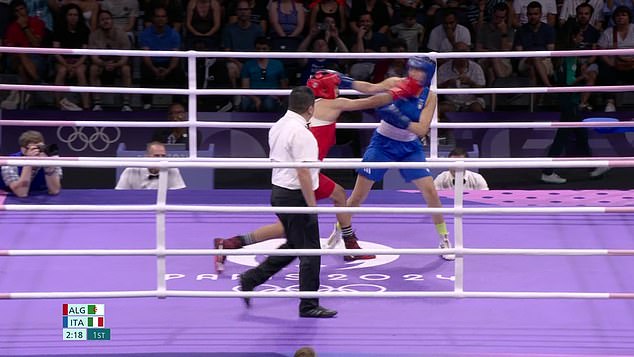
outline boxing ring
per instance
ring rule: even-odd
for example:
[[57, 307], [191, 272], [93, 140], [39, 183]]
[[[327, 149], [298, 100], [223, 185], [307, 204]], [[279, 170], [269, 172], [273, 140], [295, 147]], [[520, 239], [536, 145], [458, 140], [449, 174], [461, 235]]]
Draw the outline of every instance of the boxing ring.
[[[255, 292], [239, 292], [237, 276], [268, 254], [280, 254], [275, 239], [231, 252], [224, 274], [214, 273], [212, 240], [250, 231], [273, 221], [275, 209], [268, 205], [268, 190], [166, 191], [167, 177], [161, 174], [158, 191], [65, 190], [58, 196], [41, 195], [23, 199], [0, 194], [0, 317], [0, 355], [56, 355], [77, 356], [98, 354], [135, 355], [290, 356], [295, 349], [305, 345], [314, 346], [320, 356], [419, 356], [634, 355], [634, 282], [633, 278], [634, 190], [562, 191], [462, 191], [462, 168], [563, 167], [634, 167], [633, 158], [517, 159], [468, 159], [457, 161], [436, 158], [432, 144], [432, 158], [426, 167], [456, 167], [456, 191], [440, 192], [444, 209], [423, 208], [420, 193], [411, 191], [373, 191], [362, 208], [335, 208], [325, 202], [317, 208], [284, 208], [284, 212], [319, 212], [321, 237], [330, 233], [336, 211], [355, 211], [354, 225], [364, 251], [379, 255], [375, 260], [344, 263], [345, 249], [299, 251], [300, 254], [322, 254], [322, 285], [318, 293], [297, 292], [297, 265], [290, 265]], [[195, 151], [187, 159], [81, 158], [38, 159], [38, 164], [71, 167], [160, 167], [164, 174], [168, 167], [293, 167], [297, 164], [267, 162], [263, 159], [196, 158]], [[113, 330], [110, 341], [61, 341], [63, 303], [106, 304], [106, 326]], [[237, 125], [233, 123], [199, 123], [192, 114], [188, 123], [73, 122], [0, 121], [4, 125], [156, 126], [188, 126], [194, 144], [197, 125]], [[431, 212], [444, 212], [455, 246], [456, 262], [447, 262], [438, 257]], [[335, 319], [299, 319], [296, 307], [297, 296], [320, 296], [328, 307], [340, 311]], [[629, 123], [477, 123], [481, 126], [528, 127], [596, 126], [627, 127]], [[414, 167], [417, 163], [362, 164], [355, 160], [331, 160], [307, 166], [335, 168], [366, 167]], [[196, 113], [196, 95], [212, 91], [189, 89], [180, 94], [190, 94], [189, 113]], [[26, 165], [34, 160], [0, 157], [0, 164]], [[431, 139], [434, 144], [437, 127], [468, 127], [468, 123], [435, 123]], [[1, 85], [0, 89], [34, 90], [38, 86]], [[256, 297], [248, 310], [239, 297]], [[243, 127], [266, 127], [266, 123], [247, 123]], [[97, 91], [88, 87], [68, 87], [78, 91]], [[340, 127], [369, 127], [351, 123]]]

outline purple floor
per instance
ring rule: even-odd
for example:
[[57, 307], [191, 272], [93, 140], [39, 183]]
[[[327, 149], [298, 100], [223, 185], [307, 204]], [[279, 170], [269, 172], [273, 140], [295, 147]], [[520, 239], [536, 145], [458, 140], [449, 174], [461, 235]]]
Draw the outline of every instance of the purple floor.
[[[634, 355], [634, 304], [633, 300], [430, 299], [322, 299], [322, 305], [339, 310], [338, 318], [327, 320], [298, 319], [296, 299], [255, 299], [252, 308], [247, 310], [239, 299], [156, 298], [119, 299], [0, 300], [0, 355], [59, 355], [72, 356], [100, 354], [126, 355], [291, 356], [294, 350], [305, 345], [314, 346], [320, 356], [501, 356]], [[634, 292], [634, 260], [630, 257], [564, 257], [470, 256], [465, 258], [465, 291]], [[0, 195], [0, 249], [120, 249], [155, 248], [154, 214], [127, 212], [95, 213], [3, 211]], [[611, 213], [599, 215], [489, 215], [467, 216], [464, 221], [465, 246], [476, 248], [567, 248], [634, 249], [634, 214]], [[156, 259], [152, 257], [0, 257], [0, 293], [35, 291], [64, 291], [153, 290], [156, 283]], [[453, 290], [453, 264], [434, 256], [383, 256], [376, 260], [346, 264], [340, 257], [326, 256], [322, 259], [322, 288], [326, 290], [391, 291], [434, 291]], [[209, 248], [212, 238], [246, 232], [273, 221], [273, 215], [174, 213], [167, 216], [167, 240], [169, 248]], [[465, 197], [465, 206], [634, 206], [634, 191], [493, 191], [468, 193]], [[355, 228], [363, 247], [434, 248], [436, 236], [429, 216], [356, 215]], [[168, 257], [168, 289], [212, 291], [226, 291], [237, 287], [237, 275], [256, 262], [255, 258], [232, 256], [223, 275], [215, 276], [211, 257]], [[111, 341], [62, 341], [61, 307], [63, 303], [104, 303], [106, 307], [106, 327], [111, 329]], [[37, 196], [30, 201], [37, 203], [139, 204], [153, 202], [155, 192], [137, 192], [78, 190], [63, 192], [59, 197]], [[228, 191], [194, 192], [170, 192], [168, 203], [267, 205], [267, 191]], [[422, 202], [418, 193], [373, 191], [367, 205], [418, 206]], [[296, 288], [297, 266], [292, 265], [268, 282], [267, 288], [276, 290]], [[320, 218], [322, 237], [329, 234], [335, 216], [323, 214]], [[28, 202], [7, 196], [4, 205]], [[450, 193], [442, 193], [444, 204], [451, 205]], [[259, 247], [270, 247], [279, 243], [271, 240]], [[453, 220], [448, 215], [447, 220], [452, 230]]]

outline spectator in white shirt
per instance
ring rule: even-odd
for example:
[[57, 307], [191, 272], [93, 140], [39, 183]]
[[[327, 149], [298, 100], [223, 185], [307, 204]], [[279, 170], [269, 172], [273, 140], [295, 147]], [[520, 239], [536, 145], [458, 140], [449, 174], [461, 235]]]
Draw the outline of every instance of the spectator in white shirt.
[[[159, 168], [139, 168], [131, 167], [124, 170], [120, 177], [115, 189], [120, 190], [158, 189]], [[168, 168], [168, 189], [182, 189], [186, 187], [178, 168]], [[164, 144], [157, 142], [152, 142], [147, 145], [146, 157], [150, 157], [159, 158], [168, 156]]]
[[[449, 60], [439, 67], [438, 72], [438, 88], [483, 88], [486, 84], [486, 80], [484, 71], [478, 63], [468, 58], [455, 58]], [[473, 94], [456, 94], [454, 95], [445, 95], [441, 96], [438, 110], [440, 118], [444, 118], [444, 113], [452, 111], [460, 111], [483, 112], [486, 104], [483, 97]], [[456, 45], [456, 51], [461, 52], [469, 52], [469, 47], [463, 44]]]
[[471, 35], [469, 31], [465, 26], [458, 24], [458, 19], [456, 13], [449, 9], [444, 15], [442, 24], [435, 27], [431, 31], [427, 46], [428, 49], [432, 51], [443, 52], [449, 52], [455, 50], [456, 45], [463, 44], [470, 48], [471, 44]]
[[[464, 175], [464, 190], [489, 190], [487, 183], [483, 176], [473, 171], [465, 170]], [[434, 180], [434, 184], [437, 190], [453, 190], [455, 186], [455, 170], [451, 169], [441, 172]], [[467, 152], [463, 149], [459, 147], [455, 147], [449, 154], [448, 158], [467, 158], [468, 156]]]

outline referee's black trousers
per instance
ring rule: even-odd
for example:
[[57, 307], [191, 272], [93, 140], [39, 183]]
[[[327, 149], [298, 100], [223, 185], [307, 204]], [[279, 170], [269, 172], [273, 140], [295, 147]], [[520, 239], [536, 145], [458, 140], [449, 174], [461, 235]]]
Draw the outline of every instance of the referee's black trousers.
[[[316, 214], [292, 214], [278, 213], [277, 215], [283, 225], [287, 239], [286, 243], [280, 246], [279, 249], [320, 249], [318, 219]], [[273, 275], [291, 263], [297, 256], [270, 256], [257, 267], [244, 273], [242, 277], [255, 285], [263, 284]], [[321, 256], [300, 256], [300, 291], [317, 291], [320, 285], [320, 275]], [[291, 190], [273, 185], [271, 197], [271, 205], [279, 207], [306, 207], [307, 205], [303, 196], [301, 190]], [[299, 308], [301, 312], [307, 311], [319, 305], [319, 299], [301, 299]]]
[[[573, 156], [588, 157], [592, 156], [588, 140], [588, 130], [585, 128], [559, 128], [547, 154], [548, 157], [558, 157], [565, 151], [572, 149], [574, 152], [566, 154]], [[579, 107], [579, 101], [575, 99], [571, 93], [565, 93], [559, 96], [560, 102], [560, 122], [576, 122], [581, 121], [581, 115]], [[548, 175], [554, 173], [554, 168], [546, 168], [541, 172]]]

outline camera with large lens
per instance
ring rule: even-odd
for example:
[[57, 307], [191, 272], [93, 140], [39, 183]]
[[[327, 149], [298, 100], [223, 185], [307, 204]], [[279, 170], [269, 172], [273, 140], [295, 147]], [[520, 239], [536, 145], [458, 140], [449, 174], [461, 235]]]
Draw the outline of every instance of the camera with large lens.
[[44, 153], [48, 156], [55, 156], [59, 155], [59, 149], [57, 144], [52, 144], [48, 145], [40, 145], [39, 148], [40, 152]]

